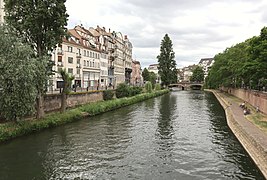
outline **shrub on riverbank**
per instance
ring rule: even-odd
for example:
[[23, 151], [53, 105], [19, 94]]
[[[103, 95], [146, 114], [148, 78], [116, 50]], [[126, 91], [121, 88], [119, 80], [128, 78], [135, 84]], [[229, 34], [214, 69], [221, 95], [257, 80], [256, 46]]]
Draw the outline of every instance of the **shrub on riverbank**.
[[82, 106], [78, 108], [69, 110], [61, 114], [57, 112], [46, 116], [45, 118], [38, 120], [24, 120], [17, 123], [11, 122], [0, 124], [0, 142], [1, 142], [17, 137], [24, 135], [44, 129], [57, 126], [78, 120], [84, 117], [88, 116], [92, 116], [109, 111], [125, 106], [140, 102], [150, 98], [156, 97], [169, 92], [169, 90], [162, 90], [160, 91], [156, 91], [152, 93], [147, 93], [141, 94], [127, 98], [116, 99], [107, 101], [103, 101], [92, 103]]
[[152, 91], [152, 84], [149, 80], [147, 83], [146, 81], [145, 88], [145, 89], [147, 93], [151, 93]]
[[103, 92], [103, 98], [105, 101], [113, 99], [114, 95], [114, 90], [106, 90], [104, 91]]

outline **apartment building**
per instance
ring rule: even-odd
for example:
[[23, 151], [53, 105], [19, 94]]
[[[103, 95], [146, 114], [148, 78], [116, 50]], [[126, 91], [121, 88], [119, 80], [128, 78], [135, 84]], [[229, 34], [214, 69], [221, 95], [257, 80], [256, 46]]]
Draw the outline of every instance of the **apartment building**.
[[[123, 37], [121, 33], [110, 32], [106, 32], [105, 28], [100, 28], [98, 25], [96, 29], [92, 28], [87, 29], [81, 25], [78, 25], [73, 28], [68, 30], [68, 34], [67, 38], [64, 38], [62, 44], [57, 46], [57, 47], [52, 54], [52, 59], [56, 65], [52, 69], [57, 72], [62, 68], [66, 68], [68, 73], [73, 74], [75, 78], [73, 82], [73, 87], [92, 90], [100, 88], [104, 88], [111, 85], [116, 86], [117, 84], [125, 82], [130, 83], [132, 68], [132, 45], [128, 39]], [[49, 91], [56, 91], [60, 89], [63, 83], [61, 77], [56, 73], [49, 81]]]
[[[101, 53], [96, 43], [95, 38], [90, 32], [81, 26], [77, 26], [73, 29], [68, 30], [68, 34], [69, 34], [68, 38], [64, 38], [62, 44], [57, 47], [52, 55], [52, 59], [56, 65], [53, 68], [55, 72], [57, 72], [62, 68], [66, 68], [68, 73], [72, 74], [75, 78], [73, 83], [74, 87], [86, 88], [90, 88], [94, 89], [98, 87], [100, 82], [100, 61]], [[50, 79], [50, 90], [58, 90], [61, 86], [62, 80], [58, 73], [57, 73]]]
[[4, 8], [4, 4], [3, 0], [0, 0], [0, 24], [1, 26], [4, 22], [4, 14], [5, 16]]

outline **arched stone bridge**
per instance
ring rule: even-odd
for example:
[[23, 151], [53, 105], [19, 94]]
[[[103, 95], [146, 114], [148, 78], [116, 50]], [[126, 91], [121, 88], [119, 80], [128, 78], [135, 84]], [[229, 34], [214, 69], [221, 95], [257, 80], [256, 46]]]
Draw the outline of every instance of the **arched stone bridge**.
[[180, 83], [170, 84], [168, 87], [173, 90], [188, 90], [192, 89], [195, 90], [199, 90], [203, 87], [203, 83], [201, 82], [178, 82]]

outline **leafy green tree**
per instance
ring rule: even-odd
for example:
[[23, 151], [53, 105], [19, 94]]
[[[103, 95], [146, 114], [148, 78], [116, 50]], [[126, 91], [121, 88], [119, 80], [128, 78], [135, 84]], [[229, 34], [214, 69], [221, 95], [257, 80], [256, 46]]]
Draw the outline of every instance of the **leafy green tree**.
[[162, 84], [167, 86], [168, 85], [172, 83], [176, 83], [177, 81], [177, 71], [176, 67], [175, 54], [173, 50], [172, 43], [171, 39], [169, 38], [168, 34], [166, 34], [163, 39], [161, 43], [160, 51], [160, 55], [157, 56], [158, 61], [159, 65], [158, 70], [159, 68], [159, 74], [161, 78], [162, 82]]
[[[19, 1], [9, 0], [4, 0], [5, 6], [5, 19], [6, 23], [12, 27], [20, 37], [22, 37], [24, 41], [30, 44], [35, 51], [35, 55], [41, 60], [48, 59], [44, 58], [56, 47], [56, 45], [62, 43], [62, 38], [66, 35], [67, 16], [65, 4], [66, 0], [34, 0], [36, 1], [28, 0]], [[40, 81], [36, 87], [38, 92], [37, 101], [37, 118], [44, 117], [43, 100], [43, 96], [47, 88], [44, 88], [46, 82], [44, 77], [40, 77], [36, 78]], [[43, 62], [40, 64], [46, 65], [46, 70], [47, 70], [45, 74], [41, 73], [37, 75], [44, 75], [49, 76], [52, 72], [52, 64], [50, 60], [49, 62]]]
[[70, 93], [72, 80], [74, 80], [74, 76], [69, 74], [66, 70], [65, 68], [61, 69], [60, 68], [59, 75], [60, 73], [62, 80], [63, 78], [63, 89], [61, 93], [61, 112], [65, 112], [67, 105], [67, 100], [66, 102], [68, 94]]
[[153, 88], [155, 84], [157, 79], [157, 75], [153, 72], [149, 72], [149, 80], [152, 84]]
[[144, 67], [143, 73], [142, 71], [142, 76], [144, 81], [149, 81], [150, 80], [149, 77], [149, 72], [146, 67], [145, 69]]
[[34, 53], [30, 46], [22, 43], [21, 39], [18, 38], [6, 28], [0, 26], [0, 78], [0, 116], [8, 120], [19, 121], [23, 117], [32, 113], [34, 109], [34, 105], [36, 96], [35, 80], [38, 66], [38, 62], [33, 57]]
[[190, 81], [197, 82], [203, 82], [204, 80], [204, 72], [202, 68], [203, 67], [198, 66], [193, 70], [193, 74], [190, 78]]
[[145, 85], [145, 89], [147, 93], [151, 93], [153, 89], [152, 88], [152, 83], [149, 81], [147, 81]]

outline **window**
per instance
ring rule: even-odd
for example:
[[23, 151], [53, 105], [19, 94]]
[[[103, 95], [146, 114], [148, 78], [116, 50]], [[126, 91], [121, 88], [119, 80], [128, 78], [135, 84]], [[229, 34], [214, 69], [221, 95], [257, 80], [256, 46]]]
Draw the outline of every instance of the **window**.
[[73, 62], [73, 57], [68, 57], [68, 63], [72, 64]]
[[77, 68], [77, 74], [80, 74], [80, 68]]
[[86, 66], [86, 61], [84, 59], [84, 66]]
[[62, 56], [58, 56], [58, 62], [62, 62]]
[[73, 68], [68, 68], [68, 72], [69, 74], [73, 74]]
[[77, 64], [80, 64], [80, 59], [77, 59]]
[[73, 48], [70, 46], [68, 46], [68, 52], [73, 52]]
[[90, 57], [92, 57], [92, 52], [90, 52]]

